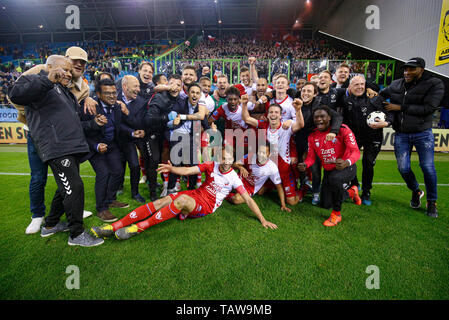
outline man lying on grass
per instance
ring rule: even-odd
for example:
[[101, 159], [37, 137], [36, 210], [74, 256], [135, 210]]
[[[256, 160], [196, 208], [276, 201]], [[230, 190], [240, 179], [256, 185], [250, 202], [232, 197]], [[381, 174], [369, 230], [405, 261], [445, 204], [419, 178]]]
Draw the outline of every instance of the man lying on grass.
[[263, 227], [273, 229], [277, 229], [277, 225], [270, 222], [265, 219], [255, 201], [249, 196], [237, 174], [232, 168], [234, 160], [232, 153], [223, 149], [221, 162], [207, 162], [191, 167], [178, 167], [172, 166], [170, 162], [167, 164], [159, 164], [158, 173], [172, 173], [185, 176], [201, 174], [203, 171], [206, 175], [206, 179], [199, 189], [178, 192], [139, 207], [120, 220], [112, 224], [108, 224], [98, 227], [94, 227], [90, 230], [98, 237], [103, 238], [114, 235], [119, 239], [128, 239], [161, 222], [168, 220], [177, 216], [182, 220], [188, 217], [193, 218], [199, 218], [213, 213], [218, 208], [229, 193], [234, 189], [239, 193], [253, 213], [257, 216]]

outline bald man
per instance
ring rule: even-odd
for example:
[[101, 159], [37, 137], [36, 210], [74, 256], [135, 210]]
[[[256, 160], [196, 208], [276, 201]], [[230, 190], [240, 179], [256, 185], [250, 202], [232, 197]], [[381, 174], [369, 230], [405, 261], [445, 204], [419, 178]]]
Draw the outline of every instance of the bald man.
[[[47, 59], [46, 70], [42, 70], [39, 74], [21, 76], [12, 87], [9, 93], [10, 100], [14, 103], [25, 106], [25, 116], [39, 156], [43, 163], [51, 167], [58, 188], [53, 199], [50, 211], [41, 230], [41, 237], [47, 237], [59, 232], [70, 231], [68, 245], [93, 246], [100, 245], [104, 241], [98, 241], [85, 231], [83, 225], [84, 189], [83, 182], [79, 173], [79, 164], [82, 156], [87, 155], [89, 148], [84, 135], [83, 126], [78, 116], [80, 108], [74, 95], [69, 91], [68, 87], [72, 80], [72, 64], [70, 60], [62, 56], [53, 55]], [[96, 120], [85, 123], [97, 128], [99, 124]], [[65, 212], [68, 223], [61, 221], [61, 217]]]
[[[146, 200], [140, 195], [139, 191], [140, 169], [136, 147], [138, 147], [145, 160], [149, 157], [149, 152], [147, 149], [145, 142], [145, 129], [142, 120], [147, 109], [148, 100], [143, 97], [140, 93], [141, 87], [139, 80], [134, 76], [130, 75], [126, 75], [121, 80], [121, 90], [118, 90], [119, 93], [118, 100], [123, 102], [127, 107], [129, 111], [129, 115], [123, 118], [125, 124], [134, 130], [138, 130], [139, 134], [133, 138], [126, 135], [120, 137], [119, 147], [122, 154], [123, 164], [125, 168], [127, 162], [130, 170], [130, 178], [131, 194], [132, 198], [141, 203], [146, 203]], [[122, 187], [124, 182], [124, 176], [122, 176], [121, 183]]]
[[[45, 202], [45, 188], [47, 180], [48, 169], [48, 165], [42, 162], [38, 155], [36, 148], [33, 142], [32, 136], [29, 132], [25, 115], [25, 107], [21, 105], [10, 102], [18, 111], [18, 120], [24, 124], [24, 129], [27, 133], [27, 148], [29, 164], [31, 171], [31, 178], [29, 188], [30, 206], [30, 210], [32, 214], [31, 221], [25, 231], [26, 234], [33, 234], [39, 231], [44, 218], [46, 209]], [[67, 86], [80, 104], [89, 94], [89, 87], [82, 79], [83, 67], [85, 64], [76, 60], [84, 60], [87, 62], [87, 54], [82, 48], [76, 47], [72, 47], [67, 50], [66, 55], [72, 63], [72, 76], [71, 81]], [[57, 59], [58, 55], [53, 55], [47, 58], [46, 64], [37, 65], [23, 73], [22, 75], [26, 76], [34, 74], [38, 74], [43, 71], [48, 73], [48, 65], [51, 64], [52, 60]], [[92, 211], [83, 210], [83, 217], [86, 218], [92, 215]], [[76, 65], [76, 71], [73, 63], [74, 61]]]
[[[342, 113], [344, 118], [343, 122], [352, 130], [356, 139], [359, 148], [363, 147], [362, 174], [362, 203], [365, 205], [372, 205], [371, 195], [372, 183], [374, 175], [374, 167], [377, 156], [381, 149], [383, 138], [383, 128], [391, 124], [393, 120], [393, 116], [391, 112], [387, 111], [384, 107], [383, 103], [384, 99], [379, 96], [372, 98], [368, 97], [366, 91], [366, 81], [364, 76], [355, 76], [350, 80], [348, 90], [349, 94], [343, 97], [343, 104]], [[381, 111], [385, 113], [386, 117], [385, 121], [379, 121], [370, 125], [367, 124], [367, 116], [374, 111]], [[352, 185], [360, 186], [356, 176], [352, 181]]]

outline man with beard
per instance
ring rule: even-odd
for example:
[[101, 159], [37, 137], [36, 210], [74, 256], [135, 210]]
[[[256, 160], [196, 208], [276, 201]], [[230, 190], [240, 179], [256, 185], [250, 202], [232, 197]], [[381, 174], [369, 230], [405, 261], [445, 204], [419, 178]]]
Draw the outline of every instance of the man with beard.
[[318, 96], [320, 99], [322, 105], [326, 105], [337, 112], [341, 113], [341, 105], [342, 101], [341, 100], [345, 93], [345, 90], [336, 88], [331, 86], [332, 84], [332, 75], [330, 71], [324, 69], [319, 75], [319, 80], [318, 85], [319, 91]]
[[174, 105], [180, 98], [179, 94], [182, 89], [182, 81], [180, 76], [176, 74], [169, 75], [168, 81], [169, 91], [165, 91], [156, 94], [150, 102], [143, 118], [143, 126], [145, 129], [144, 148], [149, 157], [148, 162], [145, 158], [145, 164], [147, 175], [147, 179], [150, 190], [150, 197], [152, 201], [158, 198], [156, 193], [157, 187], [157, 167], [161, 160], [161, 143], [164, 137], [164, 133], [167, 129], [167, 123], [175, 119], [178, 114], [172, 110]]
[[124, 240], [128, 239], [141, 233], [147, 229], [161, 222], [177, 217], [182, 220], [189, 218], [197, 218], [204, 217], [213, 213], [218, 209], [228, 194], [234, 189], [240, 194], [250, 209], [257, 217], [264, 228], [277, 229], [276, 225], [266, 220], [262, 214], [255, 201], [249, 196], [237, 174], [232, 168], [234, 160], [233, 156], [233, 152], [222, 149], [221, 158], [219, 162], [207, 162], [191, 167], [178, 167], [172, 166], [170, 162], [159, 166], [158, 172], [174, 173], [174, 174], [187, 176], [205, 173], [206, 180], [199, 189], [185, 191], [169, 195], [165, 197], [137, 208], [122, 219], [110, 225], [105, 225], [98, 227], [93, 227], [91, 230], [97, 237], [104, 238], [115, 235], [116, 239]]
[[[220, 74], [217, 78], [217, 88], [214, 92], [212, 96], [214, 100], [215, 104], [215, 111], [224, 104], [227, 103], [226, 95], [226, 91], [229, 86], [228, 78], [225, 74]], [[215, 121], [215, 124], [222, 135], [224, 137], [225, 123], [224, 119], [220, 119], [217, 121]]]
[[[204, 95], [198, 83], [191, 83], [188, 88], [188, 99], [179, 100], [173, 107], [173, 111], [177, 112], [181, 121], [179, 125], [174, 125], [169, 127], [170, 131], [169, 135], [170, 149], [170, 160], [176, 165], [184, 164], [185, 165], [193, 165], [198, 163], [199, 159], [197, 156], [199, 153], [201, 128], [201, 124], [205, 118], [207, 110], [200, 98]], [[167, 194], [175, 192], [175, 184], [178, 176], [171, 174], [169, 178]], [[194, 189], [199, 176], [190, 176], [188, 179], [188, 190]], [[174, 149], [178, 150], [175, 153]], [[207, 121], [205, 121], [207, 126]]]
[[256, 91], [253, 92], [255, 102], [255, 106], [254, 110], [250, 113], [252, 117], [253, 117], [259, 120], [263, 118], [264, 117], [269, 106], [269, 100], [267, 96], [266, 97], [267, 92], [271, 92], [273, 90], [272, 89], [268, 87], [268, 83], [266, 79], [264, 78], [258, 78], [256, 82]]
[[424, 195], [424, 191], [420, 189], [410, 164], [410, 155], [414, 146], [419, 156], [419, 163], [423, 172], [427, 195], [427, 216], [435, 218], [439, 217], [436, 206], [437, 196], [437, 176], [434, 163], [434, 136], [432, 132], [432, 115], [438, 108], [444, 96], [444, 83], [425, 70], [425, 60], [419, 57], [415, 57], [406, 62], [402, 67], [404, 78], [393, 81], [391, 85], [381, 91], [380, 95], [386, 99], [390, 99], [390, 103], [386, 103], [385, 109], [394, 113], [393, 127], [395, 134], [394, 149], [399, 171], [407, 186], [412, 191], [411, 208], [418, 209], [421, 205], [421, 199]]

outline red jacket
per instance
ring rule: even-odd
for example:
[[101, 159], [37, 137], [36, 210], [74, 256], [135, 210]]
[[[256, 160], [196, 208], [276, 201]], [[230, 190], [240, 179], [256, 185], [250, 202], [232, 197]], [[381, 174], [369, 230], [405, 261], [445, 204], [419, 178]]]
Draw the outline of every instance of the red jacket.
[[360, 157], [360, 153], [354, 134], [347, 126], [343, 124], [339, 132], [333, 141], [326, 141], [325, 137], [330, 131], [330, 129], [325, 132], [322, 132], [316, 129], [309, 135], [308, 140], [309, 149], [305, 164], [309, 167], [314, 164], [317, 155], [319, 156], [322, 165], [324, 169], [329, 171], [335, 169], [335, 161], [340, 158], [344, 160], [349, 160], [352, 166]]

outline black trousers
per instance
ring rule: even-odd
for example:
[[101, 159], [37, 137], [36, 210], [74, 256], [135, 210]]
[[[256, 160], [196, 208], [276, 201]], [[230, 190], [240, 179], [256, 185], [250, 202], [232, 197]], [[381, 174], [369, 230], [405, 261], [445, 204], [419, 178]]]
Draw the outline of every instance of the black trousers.
[[162, 138], [158, 135], [152, 135], [148, 134], [142, 139], [141, 139], [136, 143], [144, 159], [145, 163], [145, 169], [147, 173], [147, 180], [150, 191], [150, 193], [156, 192], [157, 188], [157, 173], [156, 171], [161, 160], [161, 142]]
[[89, 160], [96, 174], [95, 183], [96, 209], [99, 212], [109, 209], [109, 205], [115, 198], [115, 196], [120, 184], [123, 174], [122, 157], [117, 144], [115, 142], [108, 144], [108, 151], [103, 154], [97, 153]]
[[58, 188], [56, 191], [52, 201], [50, 211], [45, 220], [45, 227], [53, 227], [59, 222], [61, 217], [65, 212], [67, 219], [71, 237], [74, 238], [81, 234], [84, 230], [83, 223], [84, 197], [84, 186], [79, 171], [79, 157], [72, 155], [68, 155], [47, 161], [52, 171]]
[[[362, 171], [362, 188], [364, 194], [369, 194], [372, 188], [372, 184], [374, 175], [374, 168], [376, 161], [377, 156], [381, 150], [382, 142], [382, 138], [370, 139], [364, 138], [366, 139], [356, 139], [358, 144], [359, 148], [363, 148]], [[351, 184], [358, 186], [359, 182], [357, 176], [352, 180]]]
[[[321, 163], [319, 157], [316, 157], [316, 161], [310, 168], [312, 175], [312, 193], [320, 193], [321, 177]], [[308, 141], [304, 137], [295, 136], [295, 139], [298, 157], [298, 163], [303, 162], [303, 158], [304, 154], [308, 152]], [[303, 184], [306, 177], [306, 173], [300, 171], [299, 176], [300, 184]]]
[[[184, 135], [180, 136], [179, 135], [178, 140], [170, 141], [170, 157], [171, 161], [174, 166], [190, 166], [194, 165], [194, 147], [193, 138], [189, 133]], [[188, 189], [191, 190], [195, 189], [197, 179], [197, 175], [192, 175], [188, 177]], [[178, 176], [170, 172], [168, 185], [168, 189], [171, 189], [175, 187]], [[177, 151], [173, 149], [176, 147]]]
[[131, 195], [134, 196], [139, 193], [139, 192], [140, 168], [136, 147], [137, 143], [133, 141], [129, 141], [125, 142], [121, 142], [119, 146], [122, 156], [123, 173], [120, 184], [122, 187], [124, 183], [124, 175], [126, 168], [126, 164], [127, 162], [130, 172], [130, 177]]
[[331, 208], [336, 211], [341, 211], [341, 206], [344, 200], [346, 200], [349, 196], [347, 190], [351, 185], [351, 180], [356, 176], [357, 170], [356, 163], [342, 170], [335, 169], [330, 171], [324, 170], [324, 174], [323, 181], [321, 189], [321, 206], [327, 209]]

